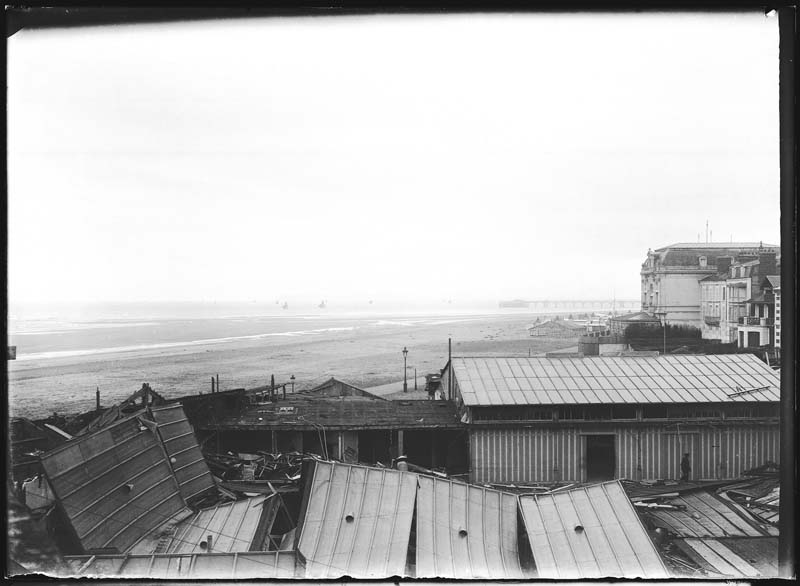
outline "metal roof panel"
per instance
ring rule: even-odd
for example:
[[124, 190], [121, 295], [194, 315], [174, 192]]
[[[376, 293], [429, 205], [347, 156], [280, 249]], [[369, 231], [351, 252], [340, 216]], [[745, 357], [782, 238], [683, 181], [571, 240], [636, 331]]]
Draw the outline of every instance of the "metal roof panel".
[[306, 577], [332, 578], [346, 575], [361, 578], [385, 577], [404, 574], [416, 489], [416, 475], [406, 472], [316, 461], [308, 489], [306, 512], [300, 523], [298, 550], [306, 559]]
[[668, 577], [668, 572], [618, 480], [544, 495], [519, 496], [520, 508], [531, 547], [539, 578], [561, 578], [634, 577], [657, 578]]
[[517, 501], [514, 495], [457, 482], [420, 475], [418, 479], [417, 518], [416, 576], [465, 579], [519, 579], [525, 577], [520, 565], [517, 548]]

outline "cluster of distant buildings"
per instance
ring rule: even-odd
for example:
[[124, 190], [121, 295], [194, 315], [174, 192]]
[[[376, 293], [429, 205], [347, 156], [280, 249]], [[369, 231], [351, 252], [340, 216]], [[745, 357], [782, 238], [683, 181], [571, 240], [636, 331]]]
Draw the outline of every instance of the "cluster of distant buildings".
[[624, 336], [628, 327], [634, 324], [648, 328], [659, 329], [665, 324], [699, 330], [702, 339], [735, 345], [739, 348], [765, 348], [779, 350], [781, 345], [781, 307], [780, 246], [761, 243], [678, 243], [649, 251], [641, 269], [641, 311], [619, 315], [593, 315], [588, 319], [553, 319], [533, 324], [528, 329], [530, 335], [554, 338], [576, 338], [580, 336]]
[[780, 247], [770, 244], [742, 242], [736, 243], [679, 243], [649, 251], [641, 270], [642, 311], [661, 319], [668, 324], [694, 327], [700, 330], [704, 339], [736, 344], [740, 348], [767, 347], [780, 349], [781, 318]]

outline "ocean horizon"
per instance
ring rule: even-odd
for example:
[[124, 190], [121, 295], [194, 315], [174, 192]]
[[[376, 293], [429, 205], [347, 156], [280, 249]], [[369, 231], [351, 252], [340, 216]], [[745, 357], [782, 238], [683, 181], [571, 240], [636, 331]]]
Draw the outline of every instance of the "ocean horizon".
[[298, 337], [384, 326], [407, 327], [442, 324], [486, 317], [531, 315], [532, 320], [541, 315], [591, 312], [594, 308], [501, 308], [497, 302], [473, 303], [446, 302], [435, 305], [342, 304], [319, 307], [306, 303], [284, 309], [282, 304], [246, 303], [164, 303], [81, 304], [44, 306], [32, 311], [19, 311], [9, 319], [9, 344], [17, 347], [17, 361], [53, 359], [187, 346], [224, 344], [230, 342], [275, 337]]

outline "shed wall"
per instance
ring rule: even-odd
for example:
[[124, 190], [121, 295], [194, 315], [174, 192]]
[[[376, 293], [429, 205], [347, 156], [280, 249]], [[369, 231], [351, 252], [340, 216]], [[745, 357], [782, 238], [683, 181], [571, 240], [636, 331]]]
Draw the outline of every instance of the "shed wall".
[[692, 469], [690, 480], [737, 478], [744, 470], [764, 464], [768, 459], [777, 463], [779, 456], [779, 430], [777, 425], [744, 424], [686, 425], [616, 426], [611, 425], [555, 427], [474, 428], [470, 430], [470, 481], [476, 483], [496, 482], [503, 483], [586, 481], [585, 435], [610, 434], [615, 435], [615, 478], [651, 480], [680, 478], [680, 459], [684, 452], [690, 452]]

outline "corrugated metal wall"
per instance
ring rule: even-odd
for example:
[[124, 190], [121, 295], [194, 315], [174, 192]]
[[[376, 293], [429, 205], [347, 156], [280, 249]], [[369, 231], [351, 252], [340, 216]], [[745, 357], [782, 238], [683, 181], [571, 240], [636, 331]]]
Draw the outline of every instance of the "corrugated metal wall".
[[682, 425], [568, 427], [562, 428], [474, 428], [470, 430], [470, 480], [476, 483], [586, 481], [585, 435], [611, 433], [615, 436], [616, 478], [643, 479], [675, 479], [680, 477], [680, 460], [684, 452], [690, 452], [692, 467], [691, 480], [736, 478], [743, 471], [769, 461], [779, 462], [779, 426], [729, 423], [712, 426]]

